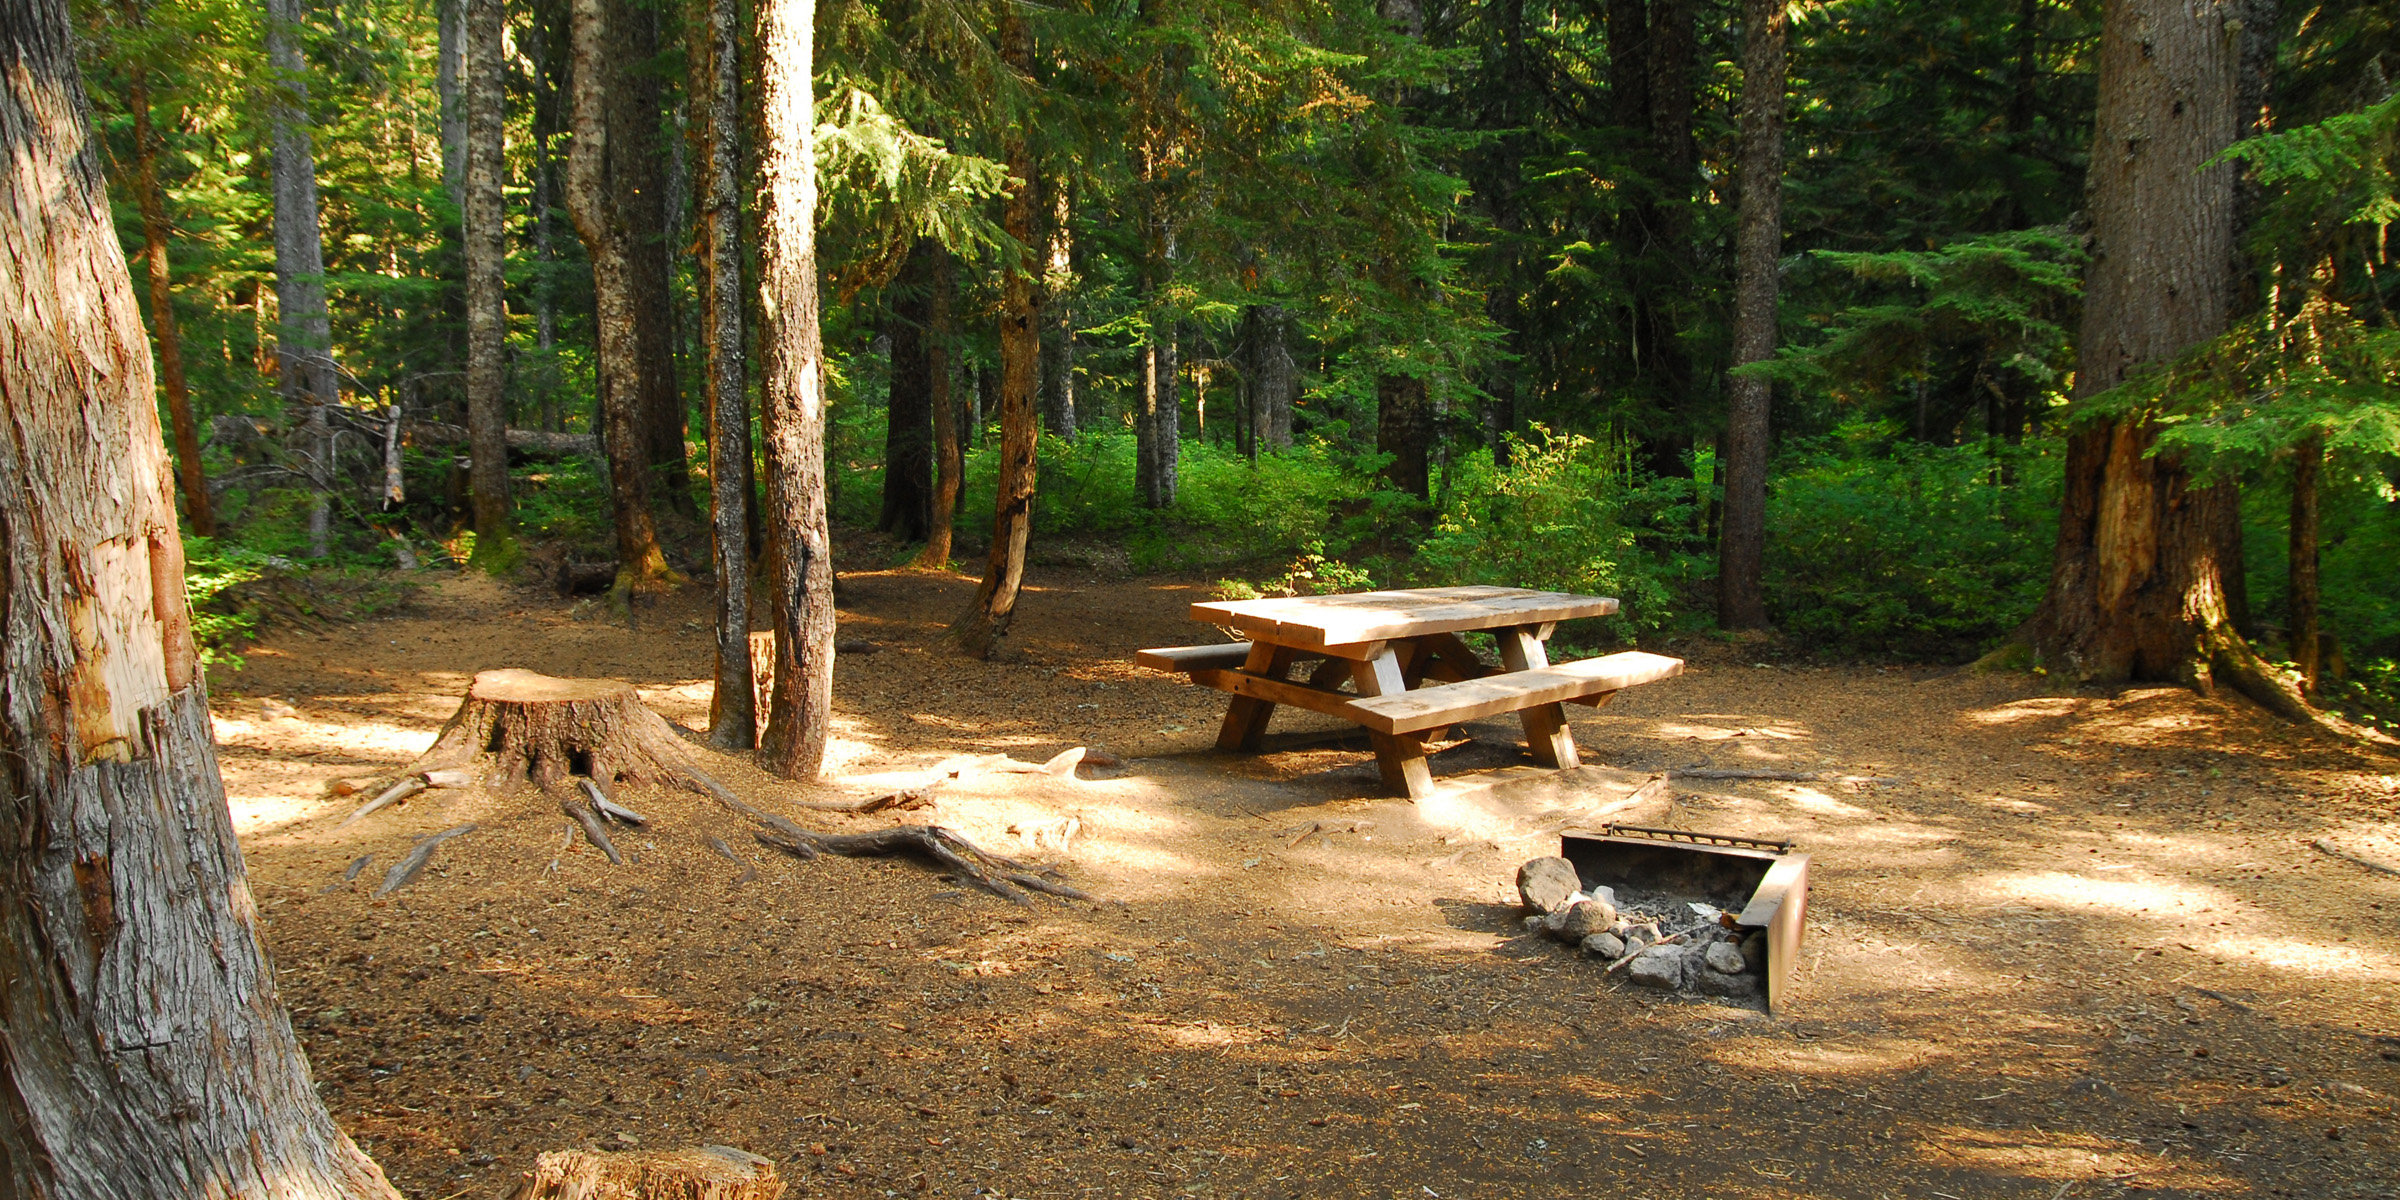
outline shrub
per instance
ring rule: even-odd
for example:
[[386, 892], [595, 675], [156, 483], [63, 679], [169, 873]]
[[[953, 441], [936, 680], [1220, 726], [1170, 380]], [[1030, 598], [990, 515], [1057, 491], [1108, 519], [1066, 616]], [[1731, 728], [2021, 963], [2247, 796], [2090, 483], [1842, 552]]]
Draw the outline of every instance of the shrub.
[[1624, 641], [1636, 630], [1657, 630], [1674, 621], [1682, 609], [1679, 583], [1703, 571], [1685, 552], [1692, 494], [1689, 480], [1643, 480], [1635, 473], [1625, 444], [1551, 432], [1537, 424], [1530, 439], [1512, 438], [1508, 466], [1497, 466], [1488, 451], [1474, 450], [1452, 462], [1449, 492], [1433, 532], [1420, 543], [1411, 571], [1419, 583], [1438, 585], [1477, 584], [1525, 587], [1613, 596], [1623, 603], [1619, 615], [1603, 623], [1611, 635]]
[[1970, 656], [2019, 626], [2037, 607], [2047, 581], [2055, 538], [2060, 480], [2060, 446], [2054, 442], [1946, 447], [1900, 442], [1881, 455], [1829, 442], [1792, 450], [1771, 477], [1765, 587], [1773, 618], [1785, 634], [1821, 650], [1950, 658]]

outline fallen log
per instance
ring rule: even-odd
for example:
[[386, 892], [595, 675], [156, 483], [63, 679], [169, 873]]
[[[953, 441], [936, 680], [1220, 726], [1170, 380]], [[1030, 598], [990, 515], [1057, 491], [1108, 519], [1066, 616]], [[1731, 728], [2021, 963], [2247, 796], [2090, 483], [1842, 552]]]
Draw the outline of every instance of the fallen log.
[[[510, 429], [505, 434], [507, 447], [513, 451], [557, 457], [601, 457], [602, 451], [597, 435]], [[466, 427], [447, 423], [427, 421], [409, 421], [406, 428], [410, 444], [467, 445], [472, 440]]]

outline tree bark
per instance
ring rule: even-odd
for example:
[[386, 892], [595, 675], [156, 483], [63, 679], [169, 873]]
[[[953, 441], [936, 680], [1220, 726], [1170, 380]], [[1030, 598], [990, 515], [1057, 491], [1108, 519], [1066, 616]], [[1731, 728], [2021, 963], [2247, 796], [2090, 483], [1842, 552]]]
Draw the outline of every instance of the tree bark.
[[322, 558], [330, 553], [330, 433], [322, 409], [339, 401], [338, 377], [330, 353], [330, 316], [326, 295], [312, 142], [306, 111], [306, 64], [299, 44], [303, 0], [267, 0], [266, 40], [272, 79], [268, 106], [273, 135], [274, 218], [278, 320], [276, 348], [280, 387], [288, 410], [299, 429], [299, 455], [313, 492], [309, 520], [309, 555]]
[[[2227, 0], [2112, 0], [2105, 11], [2099, 55], [2099, 103], [2089, 185], [2094, 257], [2087, 278], [2075, 395], [2079, 401], [2112, 389], [2145, 364], [2161, 362], [2223, 331], [2228, 313], [2234, 208], [2232, 167], [2205, 165], [2231, 141], [2237, 127], [2236, 74], [2239, 40], [2226, 35]], [[2219, 674], [2270, 709], [2297, 721], [2316, 719], [2295, 689], [2271, 675], [2231, 624], [2220, 533], [2235, 498], [2231, 487], [2197, 487], [2176, 459], [2151, 454], [2158, 428], [2145, 413], [2086, 424], [2069, 437], [2059, 537], [2049, 590], [2027, 633], [2038, 662], [2078, 680], [2165, 679], [2208, 691]]]
[[2288, 584], [2289, 606], [2289, 632], [2292, 660], [2300, 669], [2302, 692], [2314, 694], [2318, 689], [2321, 667], [2319, 601], [2319, 481], [2324, 454], [2322, 434], [2313, 431], [2294, 448], [2289, 519]]
[[[199, 438], [184, 370], [179, 329], [174, 309], [169, 243], [172, 234], [157, 170], [159, 138], [153, 126], [146, 65], [138, 63], [130, 69], [128, 105], [133, 117], [136, 171], [135, 189], [144, 232], [144, 259], [147, 272], [158, 363], [172, 428], [180, 489], [193, 533], [202, 537], [215, 537], [216, 529], [211, 499], [207, 488]], [[129, 25], [138, 28], [145, 20], [138, 0], [126, 0], [122, 6]]]
[[749, 506], [753, 468], [744, 343], [744, 301], [741, 278], [743, 218], [740, 203], [740, 139], [745, 117], [740, 105], [739, 0], [708, 0], [706, 50], [708, 113], [703, 222], [707, 270], [704, 314], [709, 425], [712, 548], [717, 600], [715, 683], [710, 715], [709, 742], [720, 749], [749, 749], [756, 745], [758, 718], [749, 643]]
[[930, 533], [935, 474], [931, 366], [927, 345], [935, 245], [930, 239], [919, 239], [909, 254], [892, 294], [888, 335], [890, 362], [884, 470], [878, 528], [904, 543], [923, 541]]
[[1136, 415], [1136, 486], [1138, 499], [1145, 508], [1164, 509], [1173, 507], [1178, 484], [1180, 439], [1179, 366], [1173, 314], [1162, 309], [1155, 311], [1142, 353], [1140, 410]]
[[[1000, 654], [1013, 618], [1023, 578], [1036, 483], [1038, 430], [1036, 400], [1039, 351], [1038, 304], [1030, 262], [1011, 263], [1004, 278], [1000, 322], [1001, 377], [999, 402], [1002, 431], [1001, 459], [996, 484], [994, 529], [985, 574], [970, 604], [946, 631], [945, 638], [968, 656], [987, 660]], [[1020, 246], [1034, 246], [1036, 164], [1021, 125], [1012, 125], [1004, 146], [1009, 173], [1020, 183], [1008, 196], [1003, 207], [1003, 228]], [[1032, 38], [1014, 6], [1002, 5], [999, 18], [999, 47], [1004, 61], [1029, 79], [1033, 74]]]
[[592, 262], [602, 436], [609, 460], [610, 488], [619, 559], [618, 596], [674, 577], [660, 549], [649, 503], [649, 457], [641, 403], [644, 393], [627, 232], [607, 186], [609, 149], [608, 98], [615, 81], [614, 48], [608, 25], [614, 0], [572, 0], [572, 133], [566, 185], [568, 208]]
[[181, 545], [141, 317], [111, 219], [64, 0], [0, 0], [0, 255], [0, 647], [0, 869], [0, 1152], [0, 1195], [108, 1200], [172, 1196], [397, 1197], [378, 1170], [337, 1128], [317, 1096], [262, 945], [212, 746], [205, 686], [185, 604]]
[[949, 568], [958, 499], [963, 486], [963, 453], [957, 404], [953, 396], [956, 373], [956, 330], [954, 314], [955, 272], [948, 250], [935, 245], [930, 251], [932, 256], [923, 350], [926, 360], [928, 403], [932, 415], [934, 438], [934, 481], [925, 543], [915, 565], [943, 571]]
[[512, 517], [506, 438], [505, 346], [506, 330], [505, 272], [503, 0], [464, 0], [468, 66], [463, 228], [468, 338], [466, 373], [476, 565], [495, 572], [515, 566], [518, 556]]
[[[1744, 69], [1736, 308], [1733, 336], [1733, 366], [1771, 361], [1776, 346], [1783, 114], [1786, 97], [1787, 10], [1783, 0], [1744, 0]], [[1763, 592], [1764, 531], [1772, 381], [1756, 375], [1736, 375], [1728, 380], [1729, 408], [1723, 457], [1724, 505], [1719, 544], [1719, 621], [1727, 629], [1758, 629], [1767, 623]]]
[[686, 419], [675, 362], [675, 322], [670, 255], [669, 186], [660, 135], [663, 106], [659, 76], [652, 66], [659, 55], [658, 12], [638, 0], [605, 0], [614, 72], [606, 98], [608, 130], [607, 187], [623, 228], [624, 250], [637, 359], [638, 411], [650, 500], [681, 519], [696, 521], [699, 515], [691, 491], [686, 447]]
[[775, 635], [774, 688], [758, 758], [762, 767], [784, 778], [813, 779], [822, 769], [831, 711], [835, 624], [833, 572], [824, 471], [825, 414], [814, 225], [817, 202], [812, 91], [813, 11], [811, 0], [760, 0], [758, 11], [763, 126], [761, 276], [766, 364], [764, 381], [765, 513], [770, 536], [772, 628]]

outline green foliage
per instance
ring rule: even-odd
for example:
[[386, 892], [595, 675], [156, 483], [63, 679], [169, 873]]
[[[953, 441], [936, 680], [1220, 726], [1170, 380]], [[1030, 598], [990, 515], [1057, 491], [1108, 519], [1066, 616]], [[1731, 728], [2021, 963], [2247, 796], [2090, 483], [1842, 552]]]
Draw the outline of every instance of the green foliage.
[[1943, 447], [1896, 441], [1883, 453], [1870, 443], [1888, 438], [1890, 430], [1852, 429], [1848, 438], [1798, 447], [1779, 461], [1769, 498], [1766, 591], [1775, 624], [1790, 638], [1824, 651], [1944, 658], [1968, 657], [2026, 620], [2038, 603], [2047, 581], [2056, 530], [2061, 451], [2055, 443]]
[[1410, 572], [1420, 583], [1516, 586], [1612, 596], [1621, 600], [1621, 611], [1604, 624], [1618, 640], [1669, 626], [1684, 609], [1683, 585], [1706, 569], [1687, 555], [1679, 530], [1688, 528], [1692, 513], [1688, 480], [1643, 480], [1631, 465], [1628, 445], [1534, 427], [1532, 439], [1512, 438], [1508, 466], [1496, 466], [1488, 452], [1475, 451], [1453, 464], [1449, 496], [1432, 532], [1419, 544]]
[[231, 593], [238, 586], [259, 579], [278, 562], [272, 556], [238, 545], [227, 545], [215, 539], [187, 536], [183, 539], [186, 601], [190, 609], [194, 634], [203, 664], [239, 669], [245, 663], [236, 650], [257, 632], [258, 614], [239, 605]]

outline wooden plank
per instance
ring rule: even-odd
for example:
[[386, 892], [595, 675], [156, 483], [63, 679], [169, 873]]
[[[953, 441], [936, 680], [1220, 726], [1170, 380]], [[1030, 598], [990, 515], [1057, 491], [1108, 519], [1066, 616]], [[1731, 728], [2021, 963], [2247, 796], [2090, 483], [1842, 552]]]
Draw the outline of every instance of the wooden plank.
[[[1401, 792], [1413, 800], [1422, 800], [1432, 795], [1433, 784], [1421, 737], [1415, 733], [1378, 730], [1370, 726], [1370, 736], [1385, 787]], [[1397, 654], [1388, 650], [1372, 659], [1354, 664], [1353, 677], [1359, 693], [1365, 697], [1401, 698], [1407, 694]], [[1351, 702], [1354, 710], [1367, 701]]]
[[1338, 692], [1319, 690], [1290, 682], [1265, 679], [1236, 670], [1208, 670], [1193, 673], [1192, 681], [1197, 684], [1240, 695], [1328, 714], [1357, 722], [1360, 716], [1355, 709], [1355, 698]]
[[1465, 587], [1359, 593], [1340, 595], [1194, 603], [1191, 618], [1250, 631], [1256, 636], [1294, 646], [1329, 647], [1343, 644], [1608, 615], [1618, 611], [1616, 599], [1513, 588]]
[[1561, 665], [1518, 671], [1396, 694], [1382, 693], [1354, 702], [1360, 723], [1375, 732], [1398, 733], [1426, 729], [1600, 693], [1680, 675], [1683, 661], [1635, 650]]
[[[1216, 748], [1223, 751], [1256, 751], [1259, 747], [1275, 706], [1274, 702], [1236, 692], [1221, 726]], [[1243, 666], [1243, 674], [1263, 676], [1265, 681], [1278, 682], [1285, 680], [1295, 653], [1289, 649], [1264, 642], [1252, 642]]]
[[[1564, 769], [1580, 766], [1579, 753], [1559, 701], [1528, 705], [1518, 713], [1526, 736], [1529, 755], [1541, 766]], [[1548, 663], [1545, 640], [1541, 628], [1534, 626], [1516, 626], [1496, 632], [1504, 668], [1511, 673], [1523, 673], [1547, 669]]]
[[1238, 667], [1246, 661], [1253, 644], [1249, 642], [1231, 642], [1221, 644], [1151, 648], [1137, 651], [1134, 661], [1139, 666], [1155, 670], [1181, 673], [1204, 669], [1218, 669]]

